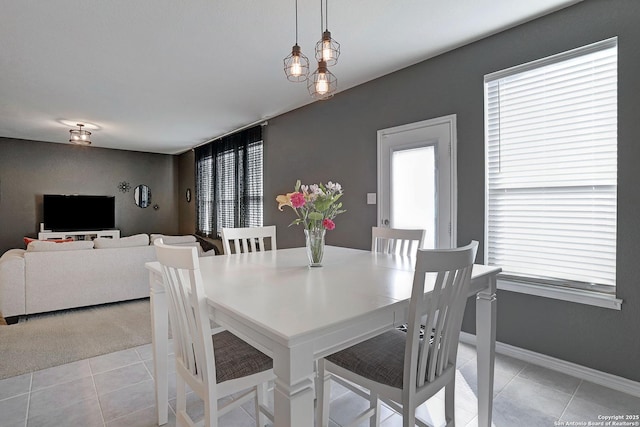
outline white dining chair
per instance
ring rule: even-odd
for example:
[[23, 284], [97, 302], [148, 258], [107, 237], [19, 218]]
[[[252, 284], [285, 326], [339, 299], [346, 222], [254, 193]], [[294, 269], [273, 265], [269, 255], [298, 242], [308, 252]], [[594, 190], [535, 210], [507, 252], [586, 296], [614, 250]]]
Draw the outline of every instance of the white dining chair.
[[[272, 250], [277, 250], [276, 233], [276, 226], [266, 226], [262, 227], [222, 228], [222, 238], [224, 254], [241, 253], [263, 251], [269, 248]], [[269, 246], [266, 245], [265, 239], [268, 239]]]
[[[415, 417], [416, 408], [443, 388], [445, 389], [445, 417], [447, 426], [454, 426], [456, 358], [461, 327], [473, 265], [479, 242], [474, 241], [463, 248], [432, 250], [418, 249], [412, 292], [409, 305], [408, 332], [404, 332], [394, 329], [326, 357], [318, 362], [318, 407], [320, 419], [319, 426], [328, 426], [330, 382], [331, 376], [337, 376], [362, 387], [368, 391], [359, 390], [370, 402], [369, 408], [355, 417], [352, 426], [370, 418], [370, 426], [378, 426], [380, 421], [380, 400], [403, 415], [403, 427], [428, 426], [425, 422]], [[426, 318], [425, 339], [420, 338], [421, 321]]]
[[228, 331], [212, 334], [196, 248], [165, 245], [160, 238], [154, 242], [158, 261], [161, 265], [168, 297], [169, 313], [176, 364], [176, 420], [178, 426], [183, 427], [196, 425], [186, 411], [186, 388], [187, 384], [204, 403], [204, 427], [217, 427], [219, 417], [249, 400], [254, 400], [257, 427], [264, 426], [269, 419], [273, 423], [273, 415], [265, 405], [267, 383], [275, 378], [272, 367], [272, 359]]
[[[418, 249], [423, 247], [425, 239], [426, 231], [421, 229], [401, 229], [373, 226], [372, 230], [371, 251], [380, 253], [401, 255], [408, 256], [415, 256]], [[334, 376], [332, 379], [348, 389], [356, 393], [361, 392], [359, 388], [339, 377]], [[407, 324], [399, 326], [401, 330], [406, 331]]]
[[378, 252], [390, 254], [408, 255], [412, 255], [416, 253], [417, 249], [423, 248], [425, 241], [426, 231], [421, 229], [402, 229], [379, 227], [372, 227], [372, 239], [371, 248], [372, 252]]

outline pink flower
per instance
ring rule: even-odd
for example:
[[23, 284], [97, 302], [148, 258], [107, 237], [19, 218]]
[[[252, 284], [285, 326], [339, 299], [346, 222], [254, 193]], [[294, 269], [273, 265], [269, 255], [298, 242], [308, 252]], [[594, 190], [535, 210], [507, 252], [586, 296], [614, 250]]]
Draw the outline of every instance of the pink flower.
[[325, 229], [329, 230], [333, 230], [335, 228], [335, 224], [331, 219], [327, 218], [326, 217], [323, 221], [323, 225]]
[[300, 192], [296, 192], [292, 194], [290, 199], [292, 204], [293, 208], [299, 208], [305, 205], [305, 200], [304, 195]]

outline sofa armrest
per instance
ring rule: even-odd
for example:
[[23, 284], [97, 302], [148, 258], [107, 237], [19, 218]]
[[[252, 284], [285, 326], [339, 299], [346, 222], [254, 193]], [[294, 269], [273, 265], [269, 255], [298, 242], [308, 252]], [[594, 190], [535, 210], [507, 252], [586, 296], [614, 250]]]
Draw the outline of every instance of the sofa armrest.
[[25, 285], [25, 263], [24, 256], [25, 250], [21, 249], [11, 249], [3, 254], [0, 258], [0, 311], [4, 317], [8, 317], [22, 315], [26, 314]]

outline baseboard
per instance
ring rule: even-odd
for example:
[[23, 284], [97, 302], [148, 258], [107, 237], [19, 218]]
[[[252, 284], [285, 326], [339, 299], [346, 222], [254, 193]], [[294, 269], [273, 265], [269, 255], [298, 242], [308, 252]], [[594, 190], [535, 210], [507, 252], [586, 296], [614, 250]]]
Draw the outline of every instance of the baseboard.
[[[636, 397], [640, 397], [640, 382], [633, 381], [622, 377], [600, 371], [539, 353], [524, 349], [500, 342], [496, 342], [496, 353], [512, 357], [532, 364], [542, 366], [563, 373], [631, 395]], [[460, 341], [475, 346], [476, 342], [476, 336], [472, 334], [461, 332]]]

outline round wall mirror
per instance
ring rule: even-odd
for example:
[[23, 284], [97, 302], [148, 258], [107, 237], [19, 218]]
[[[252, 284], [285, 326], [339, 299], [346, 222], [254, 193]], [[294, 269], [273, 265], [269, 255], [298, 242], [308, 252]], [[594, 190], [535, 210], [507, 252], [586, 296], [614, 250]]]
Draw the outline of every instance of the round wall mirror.
[[142, 208], [146, 208], [151, 205], [151, 193], [149, 187], [143, 184], [142, 184], [135, 187], [134, 192], [134, 197], [135, 203], [138, 207]]

